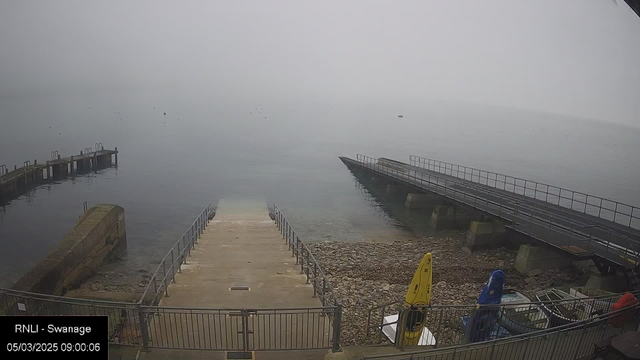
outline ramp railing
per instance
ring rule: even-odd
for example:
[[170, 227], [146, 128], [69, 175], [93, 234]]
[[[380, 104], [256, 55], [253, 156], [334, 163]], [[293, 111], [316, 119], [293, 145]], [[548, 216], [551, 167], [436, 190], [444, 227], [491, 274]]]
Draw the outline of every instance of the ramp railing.
[[157, 305], [163, 296], [169, 296], [169, 283], [175, 282], [175, 274], [181, 272], [182, 265], [187, 263], [187, 259], [197, 243], [198, 239], [204, 231], [209, 221], [210, 205], [208, 205], [197, 217], [164, 257], [149, 280], [139, 301], [140, 304]]
[[336, 296], [330, 282], [307, 245], [299, 238], [298, 234], [288, 221], [280, 209], [274, 203], [274, 211], [275, 221], [293, 257], [295, 256], [296, 260], [296, 265], [300, 265], [300, 274], [306, 275], [306, 284], [312, 284], [313, 288], [313, 296], [320, 298], [322, 305], [326, 310], [326, 315], [329, 316], [333, 324], [333, 350], [338, 351], [340, 348], [342, 305], [340, 301]]
[[502, 190], [559, 206], [593, 216], [635, 229], [640, 229], [640, 209], [631, 205], [589, 194], [539, 182], [470, 167], [417, 156], [410, 155], [409, 160], [410, 165], [420, 167], [427, 170], [473, 182], [482, 185]]

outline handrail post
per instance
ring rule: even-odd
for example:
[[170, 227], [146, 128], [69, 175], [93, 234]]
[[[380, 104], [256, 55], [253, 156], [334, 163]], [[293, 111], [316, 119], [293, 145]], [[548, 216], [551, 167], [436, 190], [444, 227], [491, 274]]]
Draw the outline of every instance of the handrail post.
[[333, 346], [332, 351], [337, 352], [341, 351], [340, 344], [341, 326], [342, 304], [336, 302], [335, 304], [333, 324]]
[[139, 305], [136, 305], [138, 313], [140, 330], [142, 339], [143, 351], [149, 351], [149, 337], [146, 319], [143, 308]]
[[322, 286], [322, 293], [321, 302], [323, 307], [325, 307], [326, 288], [326, 277], [323, 277]]
[[[295, 255], [296, 251], [296, 248], [297, 244], [295, 240], [292, 242], [290, 242], [291, 256], [292, 257], [297, 256]], [[296, 260], [296, 266], [297, 264], [297, 258]], [[297, 235], [296, 238], [297, 240]]]
[[185, 242], [185, 234], [184, 236], [183, 234], [182, 241], [186, 243], [183, 245], [185, 246], [184, 250], [187, 250], [188, 254], [184, 258], [184, 264], [187, 264], [187, 256], [191, 256], [190, 255], [190, 251], [191, 247]]
[[404, 338], [404, 332], [405, 314], [406, 316], [405, 309], [401, 306], [400, 306], [398, 314], [398, 319], [396, 323], [396, 332], [394, 341], [396, 349], [401, 349], [403, 348]]
[[169, 296], [168, 291], [167, 281], [166, 264], [164, 260], [162, 262], [164, 279], [163, 279], [165, 290], [165, 296], [167, 297]]
[[175, 283], [175, 272], [176, 274], [175, 267], [174, 252], [172, 248], [171, 252], [172, 266], [173, 267], [172, 274], [172, 282]]
[[309, 279], [310, 281], [310, 252], [308, 248], [307, 250], [307, 256], [306, 261], [307, 265], [306, 278], [306, 284], [308, 284], [310, 283]]
[[314, 262], [313, 282], [313, 295], [312, 297], [316, 298], [317, 296], [317, 262]]
[[[177, 244], [179, 260], [178, 272], [181, 272], [181, 266], [183, 262], [182, 253], [180, 249], [180, 242], [179, 240]], [[185, 262], [186, 264], [186, 259]]]
[[196, 222], [196, 229], [194, 239], [194, 244], [198, 242], [198, 239], [201, 233], [200, 219], [197, 219]]

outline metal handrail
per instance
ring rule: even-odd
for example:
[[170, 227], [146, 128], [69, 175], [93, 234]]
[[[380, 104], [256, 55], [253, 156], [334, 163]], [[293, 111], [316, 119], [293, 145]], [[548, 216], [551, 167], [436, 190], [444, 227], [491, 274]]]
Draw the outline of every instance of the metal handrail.
[[[584, 330], [600, 325], [606, 325], [607, 321], [640, 310], [640, 303], [624, 308], [588, 319], [552, 328], [500, 339], [450, 346], [444, 348], [420, 350], [421, 351], [410, 351], [399, 354], [386, 354], [367, 356], [363, 357], [363, 360], [376, 359], [395, 359], [400, 360], [419, 359], [415, 356], [428, 356], [432, 354], [440, 356], [444, 354], [453, 353], [455, 354], [475, 348], [494, 348], [503, 344], [521, 343], [534, 338], [546, 337], [555, 334], [557, 339], [557, 335], [570, 331], [579, 330]], [[622, 330], [628, 325], [633, 325], [633, 328], [627, 329], [635, 331], [637, 324], [637, 320], [634, 316], [631, 320], [622, 326]], [[579, 355], [580, 345], [572, 360], [588, 354]], [[549, 358], [553, 358], [556, 349], [552, 349], [553, 352]], [[578, 343], [581, 343], [583, 338], [581, 337]], [[605, 330], [603, 337], [607, 334]]]
[[[538, 226], [548, 230], [547, 236], [550, 236], [552, 231], [564, 236], [568, 235], [571, 242], [574, 238], [581, 246], [583, 241], [587, 241], [587, 252], [591, 251], [592, 239], [596, 244], [605, 248], [605, 254], [616, 249], [628, 254], [629, 249], [616, 244], [612, 244], [610, 239], [605, 242], [593, 233], [587, 234], [579, 230], [585, 225], [575, 223], [570, 220], [565, 220], [561, 223], [535, 215], [531, 212], [523, 218], [517, 207], [519, 203], [515, 203], [516, 208], [503, 203], [487, 199], [458, 189], [453, 187], [469, 188], [467, 184], [427, 173], [419, 172], [428, 178], [416, 176], [418, 171], [406, 168], [401, 171], [378, 163], [378, 159], [363, 155], [358, 153], [357, 162], [368, 168], [394, 178], [417, 181], [421, 184], [428, 184], [429, 190], [474, 208], [477, 208], [490, 215], [510, 221], [515, 225], [519, 225], [523, 220], [534, 226]], [[620, 237], [619, 233], [607, 229], [607, 234]], [[488, 208], [478, 208], [479, 205], [483, 205]], [[528, 235], [538, 237], [534, 233]]]
[[306, 284], [312, 283], [313, 289], [313, 297], [319, 296], [321, 300], [323, 308], [327, 309], [326, 314], [333, 318], [333, 335], [334, 339], [333, 350], [337, 352], [340, 348], [341, 321], [342, 313], [342, 303], [337, 297], [331, 284], [319, 264], [306, 244], [302, 241], [279, 208], [274, 203], [273, 208], [274, 220], [289, 249], [296, 258], [296, 265], [300, 265], [300, 274], [306, 274]]
[[[509, 309], [523, 308], [534, 309], [542, 307], [561, 306], [568, 310], [577, 310], [583, 307], [594, 310], [610, 312], [612, 306], [624, 293], [612, 294], [554, 301], [535, 301], [512, 303], [505, 303], [494, 305], [470, 304], [456, 304], [452, 305], [432, 304], [422, 307], [427, 311], [440, 315], [437, 328], [439, 329], [443, 314], [455, 314], [453, 315], [471, 314], [475, 311], [497, 310], [501, 311], [505, 311]], [[371, 338], [372, 334], [377, 334], [377, 343], [382, 343], [382, 327], [399, 323], [400, 316], [397, 321], [384, 324], [384, 318], [387, 316], [402, 313], [403, 299], [369, 308], [367, 319], [366, 334], [367, 338]], [[637, 297], [640, 296], [640, 291], [634, 291], [630, 293]], [[451, 318], [451, 315], [445, 315], [444, 318]]]
[[[320, 295], [324, 306], [325, 305], [327, 293], [330, 295], [330, 301], [336, 305], [340, 304], [340, 300], [336, 297], [332, 286], [312, 253], [307, 246], [298, 236], [295, 230], [290, 224], [278, 207], [274, 203], [274, 212], [276, 216], [275, 221], [286, 243], [292, 252], [292, 256], [296, 256], [296, 265], [300, 265], [301, 269], [301, 274], [305, 274], [307, 278], [307, 283], [312, 283], [314, 290], [314, 295]], [[323, 282], [322, 287], [318, 282], [319, 280]]]
[[[640, 253], [635, 251], [634, 243], [640, 245], [640, 241], [631, 238], [625, 234], [610, 228], [605, 227], [599, 224], [580, 225], [571, 219], [564, 217], [563, 222], [567, 222], [572, 225], [569, 227], [558, 224], [555, 225], [565, 230], [570, 231], [570, 237], [571, 239], [574, 233], [582, 233], [582, 230], [589, 229], [598, 229], [603, 232], [605, 232], [610, 236], [612, 235], [627, 243], [627, 248], [622, 248], [621, 246], [617, 246], [619, 250], [623, 252], [623, 253], [626, 260], [628, 254], [630, 253], [636, 257], [640, 256]], [[454, 182], [454, 185], [461, 186], [467, 188], [469, 188], [468, 184]], [[536, 205], [532, 207], [529, 204], [529, 207], [538, 212], [540, 212], [540, 208]], [[494, 192], [489, 193], [502, 198], [502, 194]], [[536, 220], [546, 221], [543, 217], [535, 216]], [[594, 238], [592, 230], [589, 234], [589, 239]], [[607, 252], [611, 245], [610, 240], [607, 243]], [[534, 210], [530, 212], [532, 219]], [[520, 204], [516, 199], [516, 204]], [[500, 190], [499, 188], [495, 187], [496, 189]], [[485, 184], [479, 183], [481, 185]]]
[[[621, 202], [589, 194], [539, 182], [470, 167], [417, 156], [410, 154], [409, 159], [410, 164], [443, 174], [452, 176], [483, 185], [525, 196], [576, 211], [574, 204], [583, 204], [582, 213], [593, 216], [635, 229], [640, 229], [640, 223], [634, 227], [634, 219], [640, 221], [640, 208]], [[627, 224], [615, 220], [620, 215], [630, 218]], [[613, 219], [605, 218], [602, 210], [612, 212]], [[588, 206], [598, 210], [597, 214], [587, 212]], [[569, 202], [569, 207], [562, 203], [561, 198]], [[549, 196], [557, 198], [557, 202], [550, 201]], [[597, 204], [591, 203], [588, 199], [595, 199]], [[621, 211], [625, 207], [629, 209], [628, 213]], [[606, 207], [607, 203], [612, 204], [613, 207]], [[539, 198], [538, 194], [544, 195], [543, 199]], [[518, 189], [522, 189], [522, 193], [518, 193]], [[501, 189], [498, 185], [499, 183], [503, 185]], [[552, 193], [549, 189], [555, 189]], [[581, 196], [585, 200], [580, 200]], [[529, 184], [534, 186], [530, 188]]]
[[194, 249], [198, 239], [208, 224], [209, 221], [210, 203], [198, 216], [191, 225], [172, 247], [162, 260], [151, 277], [138, 303], [145, 304], [147, 295], [153, 283], [154, 292], [152, 300], [149, 302], [153, 305], [158, 305], [160, 293], [169, 296], [168, 289], [168, 281], [175, 282], [175, 274], [181, 271], [181, 265], [187, 263], [187, 256], [190, 256], [191, 249]]
[[[157, 332], [165, 325], [154, 323], [154, 315], [168, 314], [174, 316], [183, 314], [182, 320], [193, 321], [192, 316], [201, 316], [206, 312], [241, 313], [246, 321], [248, 312], [266, 319], [281, 314], [292, 323], [301, 320], [296, 316], [301, 314], [303, 323], [305, 316], [313, 322], [314, 314], [332, 321], [333, 327], [329, 335], [318, 338], [322, 321], [318, 323], [317, 336], [299, 348], [261, 348], [257, 350], [292, 350], [322, 348], [329, 346], [335, 351], [340, 351], [342, 304], [337, 298], [329, 281], [306, 245], [302, 242], [279, 209], [275, 205], [276, 224], [289, 245], [292, 255], [297, 257], [297, 262], [307, 277], [307, 283], [312, 283], [314, 288], [314, 296], [321, 296], [323, 306], [296, 308], [250, 309], [222, 309], [171, 307], [156, 306], [163, 295], [168, 296], [168, 281], [175, 281], [175, 274], [180, 271], [182, 264], [186, 262], [191, 250], [208, 224], [211, 207], [207, 206], [162, 260], [150, 279], [139, 301], [132, 303], [99, 300], [79, 299], [0, 288], [0, 314], [28, 314], [33, 315], [43, 312], [52, 312], [57, 315], [104, 315], [115, 314], [110, 320], [110, 325], [123, 326], [130, 337], [110, 339], [110, 342], [125, 345], [140, 345], [145, 349], [164, 346], [158, 343]], [[169, 324], [169, 332], [178, 331], [175, 324]], [[319, 340], [328, 346], [319, 344]]]

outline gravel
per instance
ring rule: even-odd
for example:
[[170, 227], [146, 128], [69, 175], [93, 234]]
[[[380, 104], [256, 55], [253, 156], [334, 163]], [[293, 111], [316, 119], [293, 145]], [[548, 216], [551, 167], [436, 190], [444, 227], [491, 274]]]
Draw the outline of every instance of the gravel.
[[426, 252], [431, 252], [433, 259], [433, 283], [432, 304], [475, 304], [482, 287], [492, 271], [497, 269], [504, 270], [506, 277], [506, 286], [515, 288], [526, 293], [554, 286], [565, 286], [574, 282], [585, 273], [585, 269], [574, 268], [552, 269], [529, 276], [518, 273], [513, 266], [515, 261], [517, 251], [504, 248], [476, 252], [472, 254], [464, 253], [461, 249], [465, 235], [465, 231], [442, 231], [436, 236], [422, 236], [390, 243], [354, 242], [340, 242], [328, 241], [310, 244], [311, 249], [330, 281], [338, 298], [343, 301], [343, 329], [341, 342], [345, 345], [369, 344], [373, 341], [366, 336], [367, 317], [370, 308], [403, 299], [417, 266]]

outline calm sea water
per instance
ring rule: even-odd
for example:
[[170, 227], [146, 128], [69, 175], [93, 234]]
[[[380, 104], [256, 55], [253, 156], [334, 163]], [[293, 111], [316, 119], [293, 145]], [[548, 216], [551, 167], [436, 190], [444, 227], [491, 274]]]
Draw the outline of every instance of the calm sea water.
[[305, 240], [314, 241], [324, 240], [351, 241], [407, 236], [396, 220], [386, 215], [377, 203], [363, 194], [349, 170], [339, 160], [337, 156], [361, 153], [376, 157], [383, 156], [407, 161], [410, 153], [523, 177], [598, 195], [640, 206], [640, 192], [636, 184], [640, 177], [640, 131], [636, 129], [533, 112], [462, 104], [428, 103], [418, 105], [369, 103], [347, 104], [342, 103], [274, 104], [260, 102], [239, 104], [162, 104], [151, 100], [109, 103], [93, 98], [61, 97], [0, 100], [0, 163], [11, 167], [26, 160], [46, 160], [54, 149], [67, 156], [101, 141], [106, 148], [119, 147], [119, 167], [39, 187], [33, 194], [16, 199], [0, 209], [0, 286], [9, 286], [41, 259], [71, 228], [82, 212], [83, 204], [116, 203], [126, 209], [128, 248], [122, 268], [130, 271], [150, 267], [163, 255], [207, 204], [216, 204], [220, 198], [257, 199], [279, 204]]

